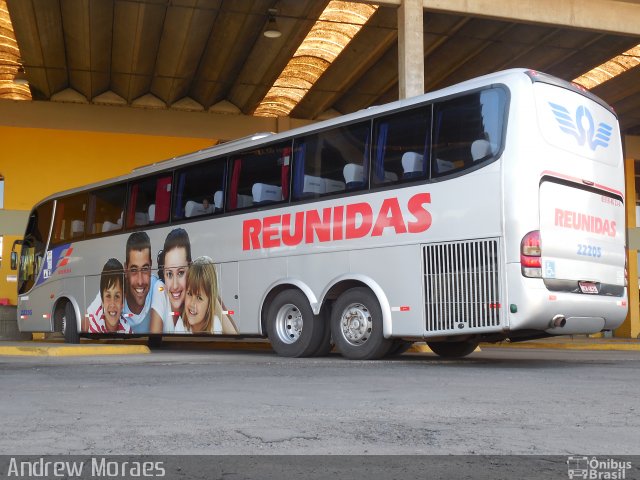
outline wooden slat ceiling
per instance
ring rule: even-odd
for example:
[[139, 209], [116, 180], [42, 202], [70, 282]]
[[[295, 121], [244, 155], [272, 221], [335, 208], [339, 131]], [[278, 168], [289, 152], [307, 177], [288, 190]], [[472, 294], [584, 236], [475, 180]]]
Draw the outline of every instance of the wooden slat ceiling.
[[[128, 105], [156, 106], [161, 108], [216, 109], [222, 104], [240, 113], [251, 114], [267, 92], [326, 5], [327, 0], [6, 0], [34, 100], [50, 100], [68, 89], [78, 92], [90, 102], [113, 101]], [[424, 11], [425, 90], [433, 90], [482, 74], [513, 67], [530, 67], [570, 80], [639, 43], [640, 38], [549, 26], [527, 24]], [[397, 11], [390, 7], [380, 7], [378, 11], [292, 112], [291, 117], [313, 119], [332, 113], [347, 113], [398, 98]], [[611, 103], [620, 115], [623, 132], [640, 135], [640, 68], [636, 68], [594, 89], [595, 93]], [[283, 36], [275, 40], [262, 36], [269, 8], [278, 8], [277, 21]]]

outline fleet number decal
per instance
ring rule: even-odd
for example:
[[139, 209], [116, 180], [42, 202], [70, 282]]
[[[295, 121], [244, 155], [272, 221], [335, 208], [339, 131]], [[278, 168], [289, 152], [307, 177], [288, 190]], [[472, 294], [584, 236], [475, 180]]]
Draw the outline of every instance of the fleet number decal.
[[578, 244], [577, 249], [577, 255], [598, 258], [602, 257], [602, 251], [601, 247], [593, 246], [592, 245]]

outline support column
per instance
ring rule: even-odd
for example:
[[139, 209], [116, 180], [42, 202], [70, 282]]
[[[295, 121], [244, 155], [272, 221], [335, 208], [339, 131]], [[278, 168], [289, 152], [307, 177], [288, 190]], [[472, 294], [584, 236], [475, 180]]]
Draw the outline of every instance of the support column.
[[628, 305], [629, 310], [626, 319], [620, 328], [616, 329], [614, 333], [616, 337], [633, 338], [638, 338], [640, 335], [640, 302], [638, 276], [638, 249], [640, 246], [638, 241], [639, 237], [636, 227], [636, 200], [635, 177], [635, 159], [629, 156], [628, 148], [625, 154], [625, 203], [627, 226], [627, 248], [628, 270], [628, 292], [629, 296]]
[[423, 0], [403, 0], [398, 10], [398, 48], [399, 56], [398, 60], [399, 74], [399, 98], [401, 99], [424, 94], [424, 56], [423, 7]]

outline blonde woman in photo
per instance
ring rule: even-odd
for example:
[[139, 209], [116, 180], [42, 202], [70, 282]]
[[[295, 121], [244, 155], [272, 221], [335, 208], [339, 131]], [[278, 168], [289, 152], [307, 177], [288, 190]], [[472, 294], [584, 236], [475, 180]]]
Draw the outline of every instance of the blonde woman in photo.
[[186, 294], [183, 315], [184, 330], [188, 333], [206, 333], [232, 335], [237, 334], [238, 330], [232, 318], [222, 313], [214, 261], [208, 256], [200, 256], [193, 261], [188, 270], [186, 282]]

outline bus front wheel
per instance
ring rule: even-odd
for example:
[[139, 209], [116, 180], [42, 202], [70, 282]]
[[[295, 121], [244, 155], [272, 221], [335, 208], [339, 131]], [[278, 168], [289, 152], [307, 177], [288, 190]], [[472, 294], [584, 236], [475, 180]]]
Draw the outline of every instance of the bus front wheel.
[[439, 342], [427, 342], [427, 344], [431, 350], [439, 356], [445, 358], [462, 358], [472, 353], [478, 347], [478, 342], [469, 340], [467, 341]]
[[378, 359], [384, 356], [390, 349], [393, 343], [391, 339], [385, 339], [383, 335], [383, 329], [382, 310], [376, 297], [368, 288], [356, 287], [345, 291], [336, 301], [333, 306], [331, 321], [332, 336], [337, 348], [344, 357], [351, 359]]
[[73, 344], [78, 344], [80, 341], [77, 324], [76, 318], [75, 311], [71, 302], [67, 302], [64, 308], [62, 320], [62, 332], [64, 336], [66, 343]]
[[299, 290], [289, 289], [278, 293], [270, 304], [267, 313], [267, 333], [272, 346], [277, 354], [288, 357], [304, 357], [313, 355], [320, 350], [326, 338], [325, 331], [328, 327], [322, 315], [315, 315], [305, 295]]

